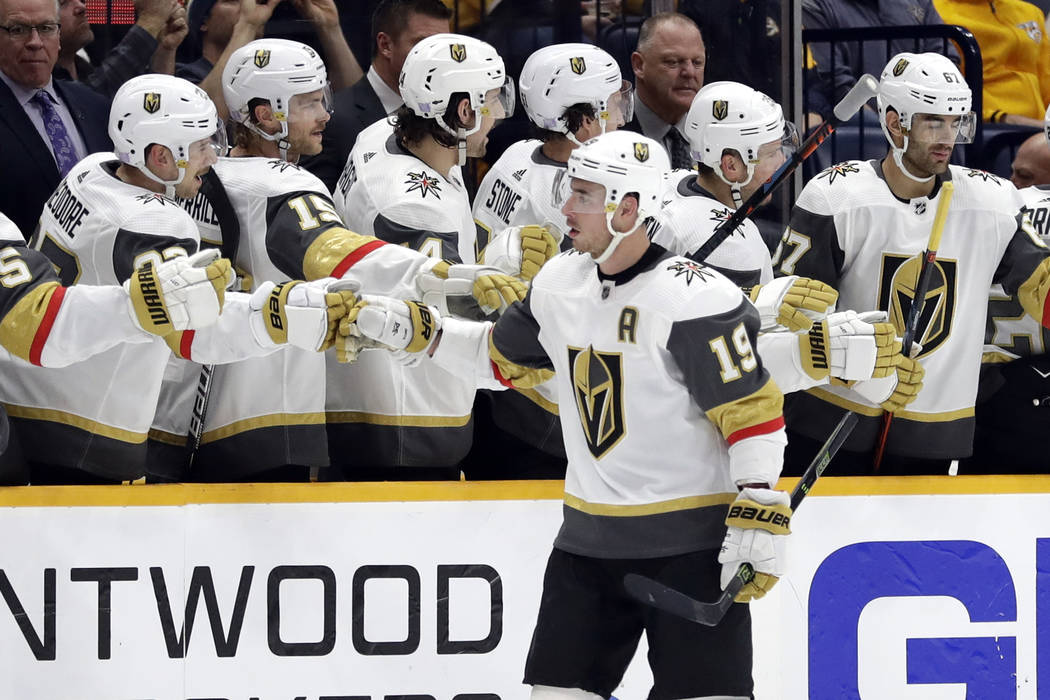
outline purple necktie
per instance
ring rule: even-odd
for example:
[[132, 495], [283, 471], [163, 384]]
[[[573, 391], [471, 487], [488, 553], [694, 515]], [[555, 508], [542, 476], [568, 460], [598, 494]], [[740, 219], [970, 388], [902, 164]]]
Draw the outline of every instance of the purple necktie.
[[37, 106], [42, 115], [47, 136], [52, 146], [56, 162], [61, 176], [65, 176], [72, 167], [77, 163], [78, 159], [69, 134], [53, 103], [51, 96], [45, 90], [40, 90], [34, 96], [31, 101]]

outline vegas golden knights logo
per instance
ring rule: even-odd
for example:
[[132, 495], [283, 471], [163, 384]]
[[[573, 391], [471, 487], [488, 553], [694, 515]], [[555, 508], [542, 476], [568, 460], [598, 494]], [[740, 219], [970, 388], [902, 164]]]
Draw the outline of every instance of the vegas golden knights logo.
[[648, 160], [649, 156], [649, 147], [646, 143], [634, 142], [634, 157], [640, 162], [644, 162]]
[[455, 43], [450, 45], [450, 54], [452, 59], [457, 62], [462, 63], [466, 58], [466, 50], [463, 44]]
[[720, 121], [725, 119], [728, 114], [728, 102], [725, 100], [714, 100], [712, 106], [712, 114], [714, 118]]
[[898, 77], [901, 75], [909, 64], [909, 60], [902, 58], [895, 64], [892, 70], [893, 76]]
[[[957, 294], [957, 261], [938, 258], [935, 263], [917, 324], [915, 341], [923, 347], [918, 357], [925, 357], [942, 345], [951, 335]], [[913, 301], [919, 272], [922, 264], [923, 254], [909, 257], [904, 255], [884, 254], [878, 296], [878, 308], [888, 311], [890, 321], [902, 336]]]
[[254, 58], [254, 65], [259, 68], [263, 68], [269, 64], [271, 54], [270, 50], [261, 49], [255, 51]]
[[578, 75], [582, 75], [586, 70], [585, 61], [583, 57], [571, 57], [570, 60], [570, 65], [571, 69], [574, 73]]
[[152, 114], [157, 112], [160, 108], [161, 98], [159, 93], [153, 92], [148, 92], [144, 94], [143, 103], [143, 107], [146, 112]]
[[596, 459], [602, 459], [625, 435], [623, 400], [622, 353], [597, 352], [591, 347], [584, 349], [569, 346], [568, 351], [569, 366], [571, 370], [574, 394], [583, 431], [589, 449]]

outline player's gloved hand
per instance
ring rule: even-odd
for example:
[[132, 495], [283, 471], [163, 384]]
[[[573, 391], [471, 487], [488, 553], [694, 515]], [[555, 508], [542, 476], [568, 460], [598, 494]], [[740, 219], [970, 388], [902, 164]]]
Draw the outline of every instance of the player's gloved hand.
[[528, 291], [523, 283], [488, 266], [468, 264], [456, 264], [445, 261], [440, 261], [418, 276], [417, 282], [423, 303], [437, 309], [442, 314], [450, 314], [470, 320], [482, 320], [497, 312], [502, 313], [511, 303], [524, 299]]
[[883, 378], [857, 382], [850, 387], [870, 402], [878, 404], [888, 412], [898, 412], [914, 401], [923, 385], [924, 368], [915, 358], [902, 356], [901, 360], [893, 373]]
[[728, 528], [718, 559], [722, 565], [721, 576], [721, 588], [726, 589], [741, 564], [749, 562], [755, 571], [754, 579], [745, 586], [735, 598], [736, 602], [745, 602], [762, 597], [774, 586], [784, 570], [786, 537], [790, 532], [791, 507], [789, 494], [767, 488], [744, 487], [731, 505], [726, 521]]
[[437, 309], [416, 301], [404, 301], [383, 296], [363, 295], [359, 302], [340, 326], [340, 337], [357, 335], [374, 342], [373, 347], [380, 347], [392, 351], [397, 360], [407, 366], [416, 366], [436, 339], [441, 326], [441, 315]]
[[128, 295], [132, 319], [146, 332], [162, 336], [173, 332], [203, 328], [216, 322], [224, 304], [226, 287], [232, 280], [231, 262], [220, 257], [218, 249], [201, 250], [192, 256], [180, 256], [156, 265], [149, 261], [135, 270], [123, 286]]
[[803, 370], [816, 380], [830, 376], [849, 381], [891, 376], [902, 358], [900, 341], [893, 326], [887, 322], [887, 313], [880, 311], [866, 312], [859, 314], [851, 310], [829, 314], [824, 320], [815, 321], [808, 333], [799, 336], [800, 356]]
[[546, 261], [559, 253], [559, 242], [556, 232], [545, 226], [528, 225], [507, 228], [497, 234], [484, 250], [481, 262], [524, 281], [531, 281]]
[[759, 311], [762, 330], [769, 330], [779, 325], [790, 331], [810, 330], [814, 321], [822, 319], [834, 310], [838, 295], [835, 289], [820, 281], [796, 276], [788, 276], [775, 279], [769, 283], [751, 288], [747, 293], [752, 302]]
[[357, 301], [354, 284], [350, 281], [325, 278], [309, 282], [291, 281], [275, 284], [270, 281], [263, 282], [250, 297], [249, 306], [251, 310], [250, 327], [256, 341], [265, 346], [286, 344], [312, 351], [323, 351], [334, 344], [340, 320], [349, 313]]

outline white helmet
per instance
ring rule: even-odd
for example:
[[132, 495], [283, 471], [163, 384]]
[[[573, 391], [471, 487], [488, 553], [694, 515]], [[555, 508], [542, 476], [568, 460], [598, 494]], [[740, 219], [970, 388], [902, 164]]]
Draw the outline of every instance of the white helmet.
[[622, 123], [627, 123], [633, 115], [633, 96], [630, 83], [623, 80], [618, 64], [610, 54], [592, 45], [579, 43], [566, 43], [541, 48], [529, 57], [523, 67], [519, 81], [521, 101], [530, 120], [540, 128], [565, 134], [579, 145], [569, 130], [564, 118], [565, 111], [576, 104], [587, 104], [593, 108], [604, 133], [610, 116], [611, 98], [616, 95]]
[[[798, 135], [793, 123], [785, 121], [781, 106], [764, 94], [745, 85], [729, 81], [720, 81], [705, 85], [694, 97], [686, 119], [685, 132], [693, 159], [711, 168], [733, 191], [734, 199], [740, 200], [740, 188], [751, 181], [755, 167], [760, 161], [759, 151], [762, 146], [778, 140], [789, 153], [798, 147]], [[741, 182], [732, 182], [725, 177], [721, 167], [721, 159], [724, 150], [736, 150], [747, 168], [747, 178]]]
[[[168, 196], [173, 196], [175, 186], [182, 182], [191, 152], [191, 145], [203, 139], [211, 139], [218, 156], [226, 153], [225, 129], [210, 98], [202, 89], [183, 79], [161, 74], [147, 74], [130, 79], [119, 88], [112, 101], [108, 129], [116, 154], [121, 161], [140, 170], [151, 179], [165, 185]], [[161, 178], [146, 167], [147, 149], [150, 144], [157, 144], [167, 147], [171, 152], [179, 172], [178, 178], [170, 181]]]
[[[501, 89], [500, 102], [507, 117], [512, 114], [514, 106], [514, 82], [507, 76], [503, 60], [492, 46], [475, 38], [456, 34], [438, 34], [425, 38], [416, 44], [405, 59], [399, 81], [401, 95], [406, 105], [418, 116], [435, 120], [445, 131], [461, 140], [480, 129], [482, 115], [487, 114], [486, 93], [494, 89]], [[454, 129], [444, 121], [444, 115], [454, 93], [467, 93], [475, 116], [473, 128]]]
[[605, 262], [612, 254], [619, 242], [634, 231], [619, 232], [612, 228], [612, 219], [625, 194], [637, 193], [638, 199], [638, 224], [659, 212], [666, 178], [670, 171], [670, 160], [662, 145], [653, 139], [630, 131], [616, 131], [601, 135], [587, 141], [580, 147], [573, 150], [569, 157], [567, 171], [570, 177], [605, 186], [605, 199], [598, 210], [605, 212], [607, 229], [614, 238], [603, 254], [594, 261], [599, 264]]
[[[267, 140], [279, 142], [282, 158], [286, 158], [289, 145], [287, 141], [290, 104], [295, 95], [322, 90], [324, 108], [329, 111], [332, 100], [325, 66], [319, 55], [310, 47], [302, 43], [281, 39], [260, 39], [249, 43], [236, 50], [230, 57], [223, 71], [222, 83], [223, 95], [232, 119]], [[280, 132], [268, 135], [251, 120], [250, 100], [263, 99], [269, 101], [275, 119], [280, 123]]]
[[[971, 90], [956, 66], [946, 57], [933, 53], [899, 53], [890, 59], [881, 75], [877, 98], [878, 111], [883, 131], [890, 144], [895, 162], [906, 176], [922, 183], [933, 178], [917, 178], [902, 165], [901, 156], [907, 148], [912, 129], [912, 119], [915, 114], [925, 114], [958, 117], [958, 129], [953, 138], [954, 143], [968, 143], [972, 140], [976, 125], [976, 118], [971, 109]], [[887, 111], [891, 109], [897, 112], [904, 135], [903, 147], [899, 148], [894, 145], [886, 124]]]

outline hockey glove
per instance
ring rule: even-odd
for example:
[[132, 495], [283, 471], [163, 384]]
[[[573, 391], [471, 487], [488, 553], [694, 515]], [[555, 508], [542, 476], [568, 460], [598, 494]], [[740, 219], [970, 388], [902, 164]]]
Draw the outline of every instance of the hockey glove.
[[726, 521], [728, 528], [718, 559], [722, 565], [721, 576], [721, 588], [726, 589], [741, 564], [749, 562], [755, 571], [754, 579], [746, 585], [735, 598], [736, 602], [745, 602], [762, 597], [774, 586], [784, 570], [786, 537], [790, 532], [791, 507], [789, 494], [766, 488], [744, 487], [731, 505]]
[[823, 379], [830, 376], [849, 381], [891, 376], [902, 358], [900, 341], [893, 326], [886, 322], [886, 312], [877, 311], [858, 314], [851, 310], [829, 314], [824, 320], [815, 322], [808, 333], [799, 336], [800, 356], [803, 370], [814, 379]]
[[350, 336], [359, 335], [374, 342], [377, 346], [393, 351], [396, 360], [407, 366], [416, 366], [438, 335], [441, 325], [441, 316], [438, 310], [416, 301], [405, 301], [380, 296], [364, 295], [340, 328], [340, 336]]
[[878, 404], [887, 411], [893, 413], [898, 412], [914, 401], [923, 385], [924, 367], [914, 358], [902, 357], [893, 374], [883, 378], [857, 382], [850, 387], [870, 402]]
[[483, 252], [481, 262], [494, 267], [509, 275], [517, 277], [524, 281], [530, 281], [547, 261], [559, 252], [559, 242], [553, 232], [548, 228], [536, 225], [512, 227], [503, 230], [490, 242]]
[[250, 325], [254, 338], [263, 346], [287, 344], [306, 350], [322, 351], [334, 345], [339, 321], [350, 312], [357, 300], [351, 282], [325, 278], [309, 282], [291, 281], [278, 284], [269, 281], [263, 282], [250, 298]]
[[775, 279], [764, 285], [757, 286], [745, 291], [760, 313], [762, 330], [769, 330], [779, 325], [790, 331], [808, 331], [815, 321], [822, 319], [834, 310], [838, 295], [837, 291], [828, 285], [817, 280], [795, 276], [790, 276]]
[[528, 289], [519, 280], [501, 273], [495, 268], [480, 265], [454, 264], [447, 261], [440, 261], [418, 276], [417, 282], [424, 305], [435, 307], [442, 314], [454, 315], [470, 320], [482, 320], [497, 312], [502, 313], [511, 303], [524, 299]]
[[138, 326], [152, 334], [162, 336], [179, 331], [203, 328], [216, 322], [224, 304], [226, 287], [232, 280], [231, 262], [220, 257], [218, 249], [202, 250], [191, 256], [179, 256], [155, 266], [150, 261], [135, 270], [123, 286], [129, 297], [131, 316]]

